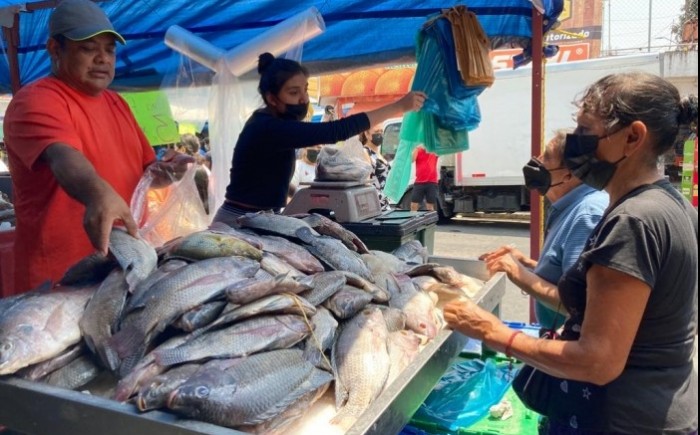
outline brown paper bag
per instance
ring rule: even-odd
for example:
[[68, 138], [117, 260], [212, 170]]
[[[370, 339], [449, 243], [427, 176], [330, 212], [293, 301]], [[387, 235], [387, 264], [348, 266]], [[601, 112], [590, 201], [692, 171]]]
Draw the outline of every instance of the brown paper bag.
[[490, 47], [490, 42], [474, 13], [467, 10], [466, 6], [460, 5], [443, 11], [443, 16], [450, 21], [456, 50], [457, 64], [462, 78], [466, 86], [491, 86], [495, 79], [493, 69], [489, 55]]

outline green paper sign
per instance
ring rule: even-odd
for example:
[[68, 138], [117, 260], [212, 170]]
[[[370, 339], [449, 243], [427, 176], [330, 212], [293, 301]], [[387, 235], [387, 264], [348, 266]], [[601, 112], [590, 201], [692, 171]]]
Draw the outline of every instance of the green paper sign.
[[120, 94], [126, 101], [130, 107], [138, 123], [152, 146], [162, 145], [174, 143], [178, 143], [180, 140], [177, 124], [173, 118], [169, 102], [165, 92], [159, 91], [133, 92], [125, 92]]
[[681, 192], [689, 201], [692, 201], [693, 193], [693, 183], [694, 161], [696, 149], [696, 143], [694, 139], [685, 141], [684, 146], [684, 153], [682, 169]]

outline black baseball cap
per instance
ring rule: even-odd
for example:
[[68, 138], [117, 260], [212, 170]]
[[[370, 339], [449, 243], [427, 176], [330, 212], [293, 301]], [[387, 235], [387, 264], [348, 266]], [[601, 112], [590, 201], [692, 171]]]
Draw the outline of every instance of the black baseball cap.
[[50, 37], [54, 37], [58, 35], [63, 35], [67, 38], [74, 41], [82, 41], [103, 33], [113, 33], [122, 44], [126, 43], [125, 39], [117, 32], [103, 10], [97, 4], [90, 0], [62, 0], [51, 14], [49, 21], [49, 33]]

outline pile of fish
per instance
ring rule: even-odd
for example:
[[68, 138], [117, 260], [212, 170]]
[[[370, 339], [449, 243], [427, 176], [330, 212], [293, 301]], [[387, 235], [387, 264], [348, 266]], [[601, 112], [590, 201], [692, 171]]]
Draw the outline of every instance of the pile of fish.
[[330, 423], [346, 431], [378, 395], [407, 367], [425, 343], [434, 338], [443, 326], [440, 304], [457, 297], [472, 297], [484, 283], [456, 272], [453, 268], [427, 262], [427, 252], [418, 241], [407, 242], [392, 253], [370, 251], [354, 234], [321, 215], [285, 216], [261, 213], [239, 217], [237, 229], [220, 224], [171, 241], [156, 250], [142, 239], [134, 238], [118, 228], [111, 231], [109, 256], [91, 255], [70, 268], [56, 286], [48, 284], [25, 294], [0, 300], [0, 375], [10, 374], [71, 389], [89, 389], [90, 382], [103, 373], [116, 378], [109, 395], [117, 401], [133, 401], [140, 410], [168, 409], [186, 417], [257, 433], [281, 433], [334, 384], [337, 413]]

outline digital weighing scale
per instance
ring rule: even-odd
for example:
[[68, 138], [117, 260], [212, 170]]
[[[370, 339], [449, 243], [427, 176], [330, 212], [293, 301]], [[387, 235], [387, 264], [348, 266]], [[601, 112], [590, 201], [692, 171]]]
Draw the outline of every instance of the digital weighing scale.
[[382, 213], [378, 195], [374, 186], [365, 182], [352, 182], [314, 181], [307, 187], [298, 190], [284, 209], [283, 214], [290, 215], [317, 212], [328, 216], [332, 210], [334, 220], [340, 223], [345, 222], [358, 222], [378, 216]]

